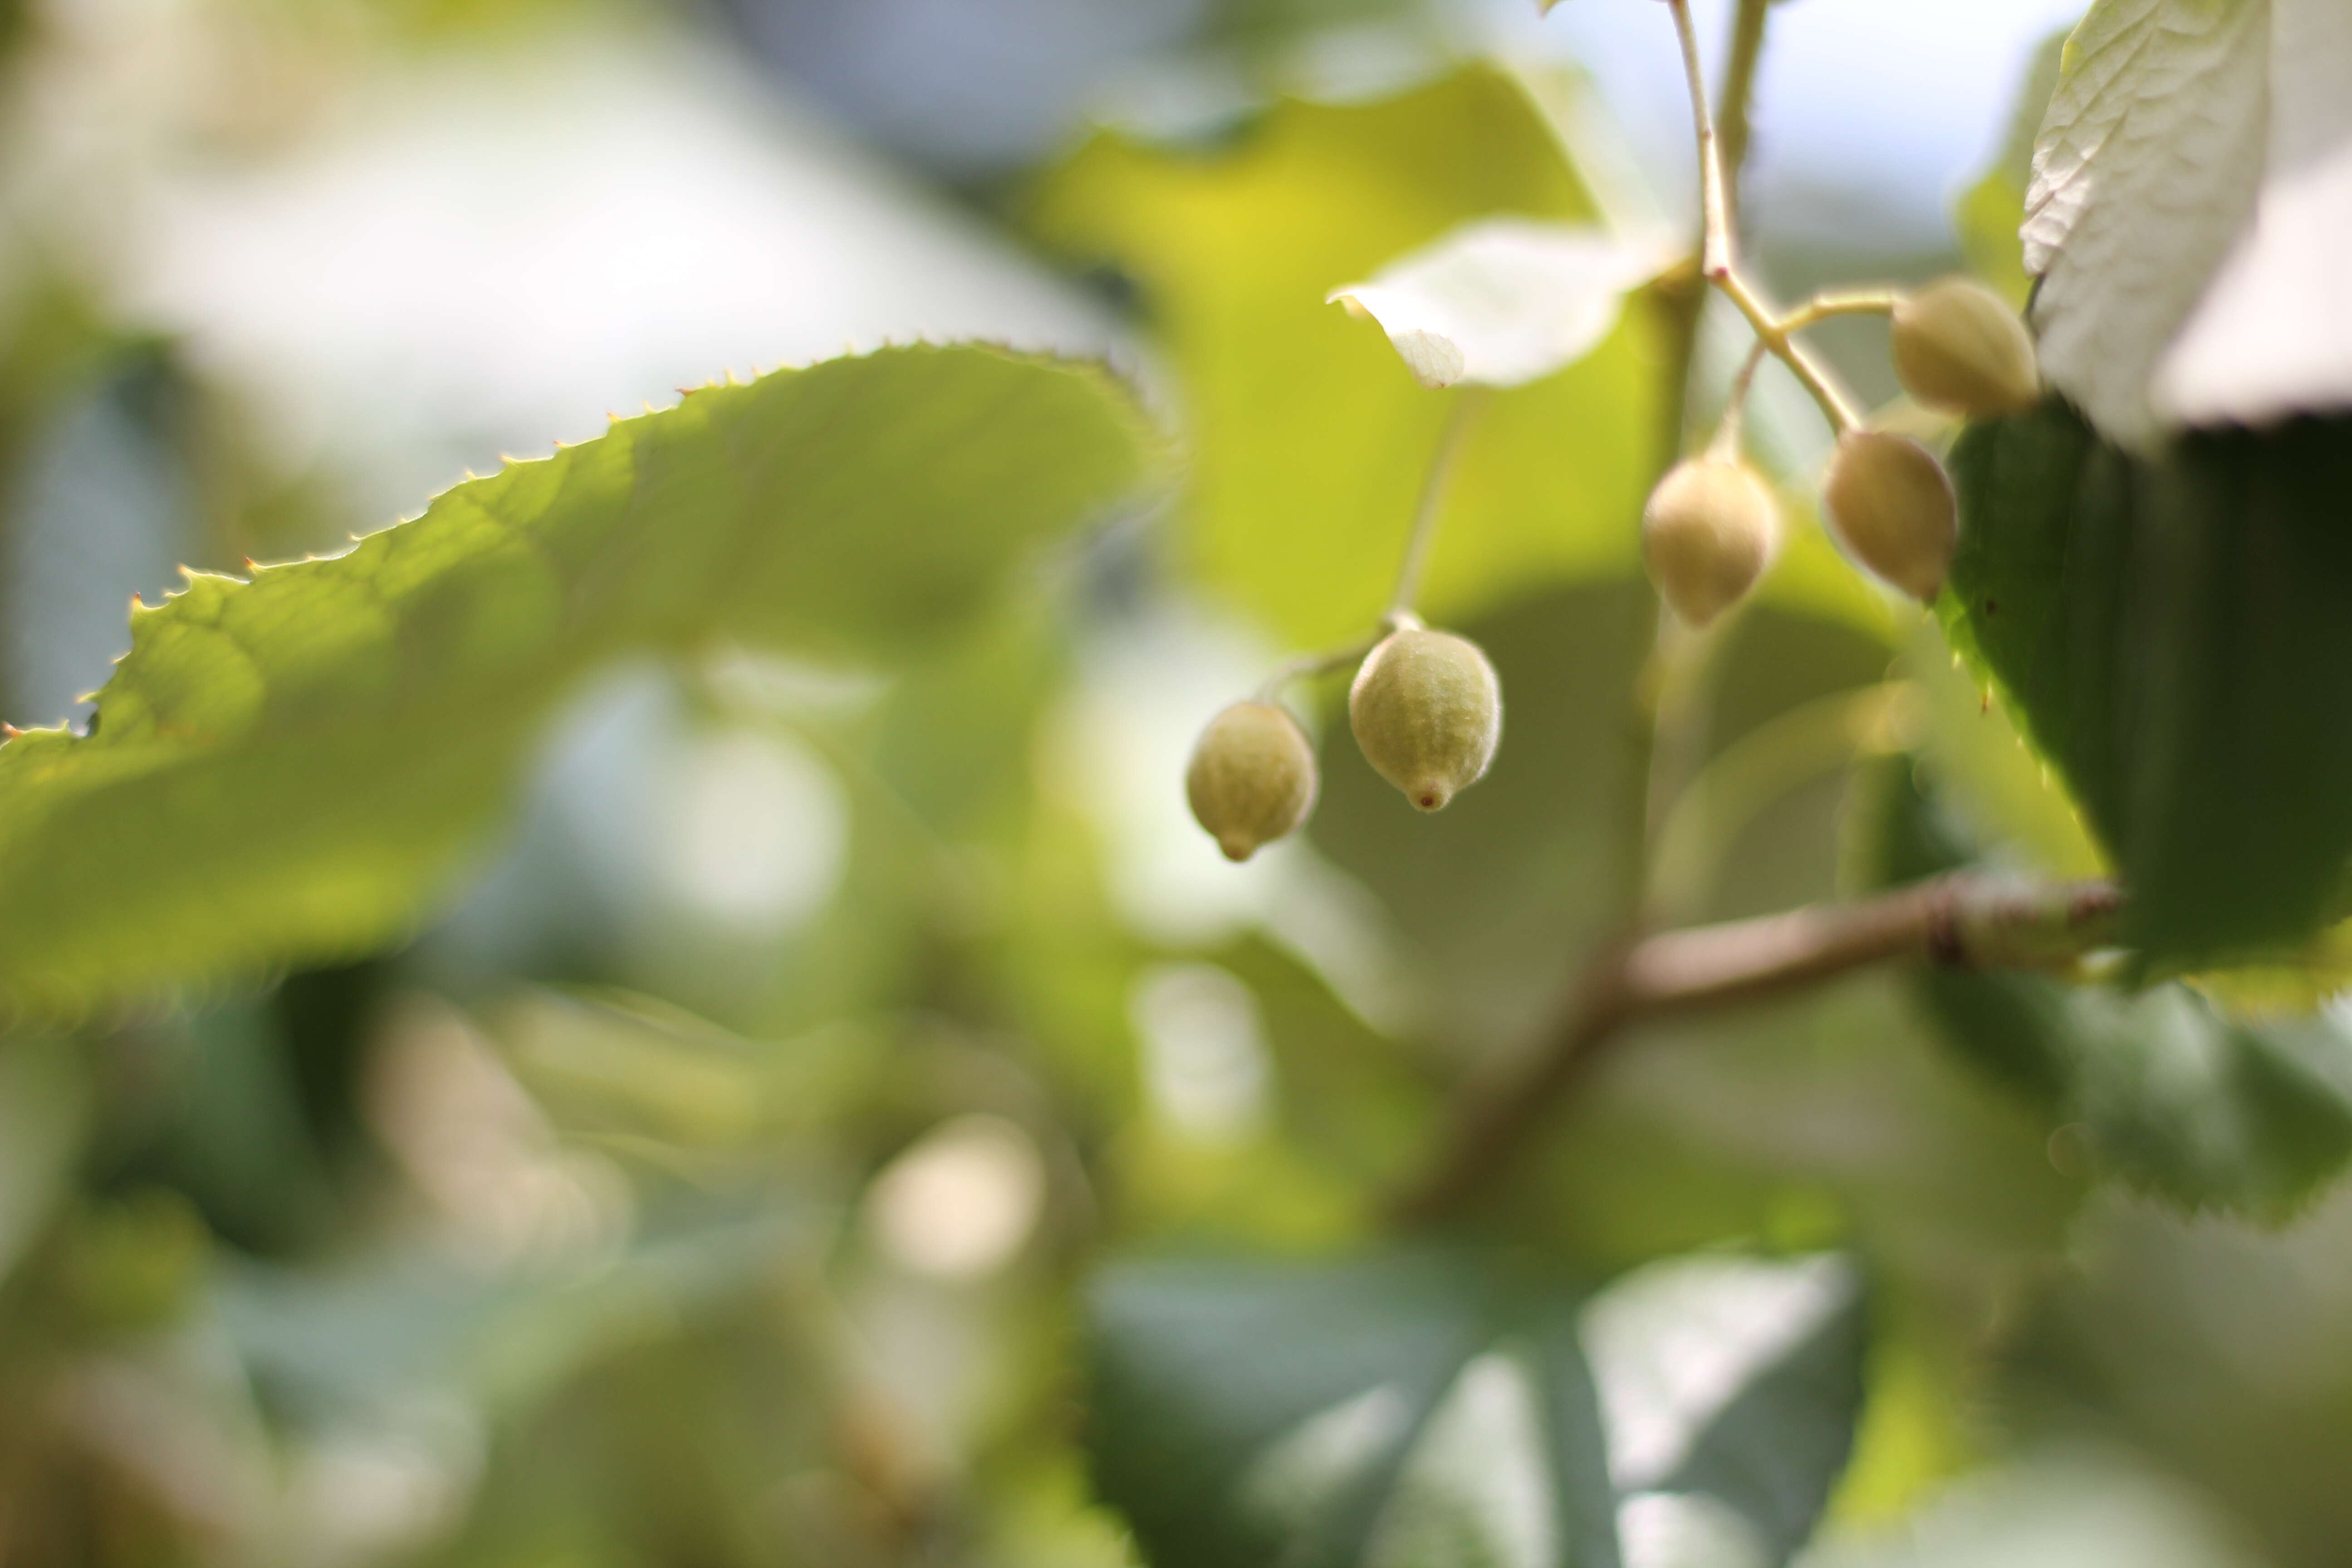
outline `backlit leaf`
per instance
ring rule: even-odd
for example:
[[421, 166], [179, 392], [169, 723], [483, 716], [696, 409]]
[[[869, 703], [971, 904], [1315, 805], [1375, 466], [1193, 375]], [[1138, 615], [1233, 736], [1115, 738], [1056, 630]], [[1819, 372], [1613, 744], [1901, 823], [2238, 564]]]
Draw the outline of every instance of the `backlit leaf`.
[[491, 821], [543, 718], [580, 675], [606, 658], [736, 640], [832, 657], [889, 658], [980, 605], [1024, 550], [1075, 526], [1136, 482], [1140, 431], [1127, 398], [1099, 370], [974, 347], [891, 351], [694, 394], [674, 409], [616, 424], [604, 437], [452, 488], [415, 521], [370, 536], [341, 557], [257, 568], [249, 581], [197, 573], [162, 605], [133, 608], [131, 648], [100, 695], [91, 734], [34, 730], [0, 747], [0, 999], [25, 1007], [77, 1007], [96, 996], [373, 945], [400, 931]]
[[[1513, 79], [1479, 66], [1382, 102], [1337, 105], [1286, 100], [1220, 151], [1170, 150], [1105, 133], [1046, 182], [1033, 220], [1045, 239], [1080, 263], [1108, 265], [1133, 279], [1180, 381], [1192, 461], [1181, 522], [1184, 561], [1211, 586], [1300, 645], [1335, 642], [1361, 632], [1383, 607], [1422, 481], [1447, 420], [1449, 400], [1419, 386], [1381, 338], [1324, 302], [1328, 294], [1473, 221], [1506, 216], [1553, 224], [1594, 222], [1597, 209], [1541, 114]], [[1652, 313], [1636, 309], [1571, 369], [1490, 398], [1462, 451], [1424, 604], [1433, 616], [1453, 620], [1557, 578], [1634, 570], [1640, 508], [1660, 451], [1660, 378], [1651, 355]]]

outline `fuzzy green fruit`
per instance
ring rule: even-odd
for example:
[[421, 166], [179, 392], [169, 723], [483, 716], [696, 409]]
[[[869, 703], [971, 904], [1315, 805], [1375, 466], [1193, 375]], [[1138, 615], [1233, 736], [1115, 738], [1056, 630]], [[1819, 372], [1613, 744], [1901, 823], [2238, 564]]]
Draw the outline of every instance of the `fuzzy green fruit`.
[[1654, 489], [1643, 512], [1643, 545], [1649, 575], [1677, 616], [1694, 627], [1705, 627], [1750, 591], [1777, 551], [1780, 531], [1779, 508], [1769, 486], [1754, 468], [1740, 461], [1701, 458], [1677, 463]]
[[1310, 812], [1318, 794], [1318, 777], [1313, 749], [1297, 721], [1281, 707], [1259, 701], [1241, 701], [1225, 708], [1211, 721], [1196, 744], [1186, 775], [1187, 796], [1194, 816], [1230, 860], [1244, 861], [1261, 847], [1296, 831]]
[[1483, 652], [1464, 637], [1410, 626], [1385, 637], [1364, 660], [1350, 689], [1350, 724], [1362, 752], [1376, 771], [1421, 811], [1436, 811], [1484, 774], [1496, 751], [1501, 728], [1501, 693], [1496, 672]]
[[1906, 390], [1921, 405], [1971, 419], [1990, 418], [2023, 411], [2041, 400], [2041, 380], [2034, 344], [2017, 313], [2001, 298], [1973, 279], [1949, 277], [1900, 300], [1893, 311], [1892, 355], [1897, 376]]
[[1944, 582], [1958, 543], [1957, 505], [1949, 479], [1936, 457], [1914, 439], [1889, 434], [1851, 431], [1840, 437], [1824, 489], [1824, 510], [1831, 528], [1850, 552], [1870, 571], [1925, 602], [1933, 600]]

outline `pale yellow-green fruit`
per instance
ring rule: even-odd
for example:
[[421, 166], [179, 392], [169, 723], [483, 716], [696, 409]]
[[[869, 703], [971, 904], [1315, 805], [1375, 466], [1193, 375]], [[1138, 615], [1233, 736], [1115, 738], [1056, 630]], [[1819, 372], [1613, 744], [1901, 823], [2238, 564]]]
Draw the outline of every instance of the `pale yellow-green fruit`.
[[1247, 860], [1258, 848], [1296, 830], [1310, 813], [1318, 793], [1318, 776], [1313, 749], [1297, 721], [1281, 707], [1259, 701], [1239, 701], [1213, 717], [1198, 740], [1186, 774], [1187, 796], [1194, 816], [1230, 860]]
[[1780, 508], [1769, 485], [1754, 468], [1738, 460], [1701, 458], [1683, 461], [1669, 471], [1652, 492], [1643, 512], [1643, 545], [1649, 575], [1677, 616], [1694, 627], [1705, 627], [1746, 595], [1762, 574], [1778, 548], [1780, 533]]
[[1935, 598], [1949, 569], [1958, 542], [1957, 503], [1948, 477], [1936, 457], [1914, 439], [1884, 433], [1849, 432], [1840, 437], [1824, 489], [1824, 510], [1829, 525], [1849, 552], [1872, 572], [1924, 602]]
[[1997, 294], [1971, 279], [1944, 279], [1898, 300], [1893, 312], [1892, 355], [1898, 380], [1917, 403], [1967, 418], [1992, 418], [2033, 407], [2042, 395], [2035, 345], [2017, 312]]
[[1476, 646], [1457, 636], [1410, 626], [1387, 636], [1365, 658], [1350, 689], [1350, 724], [1362, 752], [1374, 769], [1422, 812], [1436, 811], [1486, 772], [1499, 741], [1502, 711], [1499, 682], [1490, 662]]

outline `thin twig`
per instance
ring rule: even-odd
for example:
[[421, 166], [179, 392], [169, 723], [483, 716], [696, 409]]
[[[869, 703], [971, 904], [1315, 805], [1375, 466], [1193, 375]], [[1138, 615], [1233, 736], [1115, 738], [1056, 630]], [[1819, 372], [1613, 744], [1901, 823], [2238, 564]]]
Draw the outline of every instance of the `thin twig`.
[[1422, 584], [1455, 464], [1476, 413], [1485, 404], [1486, 388], [1468, 385], [1457, 393], [1428, 468], [1385, 619], [1390, 625], [1412, 615], [1420, 595]]
[[1961, 968], [2056, 967], [2107, 943], [2122, 900], [2110, 883], [2039, 884], [1958, 871], [1875, 897], [1711, 926], [1660, 933], [1602, 952], [1589, 967], [1566, 1017], [1540, 1051], [1464, 1097], [1435, 1158], [1417, 1181], [1390, 1202], [1387, 1218], [1398, 1226], [1425, 1224], [1455, 1213], [1511, 1167], [1568, 1090], [1631, 1025], [1727, 1007], [1779, 995], [1887, 960], [1914, 958]]
[[1732, 232], [1724, 163], [1717, 139], [1697, 39], [1687, 0], [1667, 0], [1681, 46], [1698, 149], [1703, 226], [1702, 272], [1712, 280], [1728, 273], [1736, 267], [1736, 240]]
[[1833, 430], [1841, 435], [1858, 426], [1860, 418], [1829, 371], [1816, 361], [1790, 334], [1780, 315], [1755, 285], [1735, 268], [1719, 275], [1710, 273], [1708, 280], [1742, 312], [1760, 341], [1787, 365], [1822, 409]]
[[[1681, 50], [1698, 146], [1703, 232], [1701, 269], [1704, 279], [1733, 301], [1773, 354], [1784, 361], [1821, 407], [1834, 432], [1842, 435], [1857, 426], [1860, 419], [1829, 372], [1791, 338], [1784, 321], [1738, 267], [1725, 147], [1719, 141], [1706, 84], [1703, 61], [1687, 0], [1666, 0]], [[1747, 105], [1762, 45], [1762, 6], [1752, 16], [1744, 2], [1738, 26], [1754, 32], [1735, 34], [1735, 54], [1744, 41], [1747, 56], [1738, 73], [1727, 82], [1726, 112], [1746, 121]], [[1748, 137], [1743, 128], [1738, 150], [1744, 158]]]
[[1886, 289], [1844, 292], [1822, 292], [1780, 316], [1779, 325], [1784, 332], [1795, 332], [1831, 317], [1864, 314], [1891, 314], [1899, 301], [1895, 292]]
[[1281, 664], [1259, 685], [1255, 700], [1265, 703], [1276, 703], [1284, 689], [1296, 680], [1318, 676], [1360, 662], [1377, 644], [1383, 633], [1376, 633], [1338, 647], [1300, 655]]
[[1730, 461], [1738, 458], [1742, 446], [1745, 411], [1758, 371], [1769, 352], [1769, 346], [1760, 337], [1754, 342], [1728, 391], [1717, 431], [1710, 442], [1706, 454], [1711, 460]]

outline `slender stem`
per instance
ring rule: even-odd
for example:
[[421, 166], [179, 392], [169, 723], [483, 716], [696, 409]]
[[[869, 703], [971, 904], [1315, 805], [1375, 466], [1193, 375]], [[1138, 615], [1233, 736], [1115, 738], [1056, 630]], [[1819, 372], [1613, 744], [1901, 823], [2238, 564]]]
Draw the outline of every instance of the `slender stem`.
[[1704, 901], [1725, 851], [1761, 809], [1811, 779], [1845, 766], [1856, 757], [1899, 749], [1910, 737], [1918, 694], [1908, 682], [1892, 681], [1802, 702], [1746, 732], [1697, 768], [1664, 816], [1653, 854], [1647, 907], [1664, 921], [1685, 917]]
[[1769, 346], [1759, 338], [1753, 343], [1729, 389], [1717, 433], [1709, 444], [1707, 455], [1711, 460], [1728, 461], [1738, 458], [1741, 448], [1745, 411], [1756, 374], [1769, 352]]
[[1456, 394], [1426, 473], [1385, 618], [1391, 625], [1412, 614], [1417, 601], [1456, 461], [1475, 416], [1486, 401], [1486, 388], [1470, 385]]
[[1719, 276], [1711, 276], [1709, 280], [1737, 306], [1768, 350], [1782, 361], [1816, 401], [1834, 431], [1841, 435], [1859, 426], [1860, 418], [1829, 371], [1792, 338], [1781, 317], [1756, 286], [1735, 269]]
[[1360, 662], [1381, 638], [1380, 632], [1337, 647], [1304, 654], [1284, 662], [1266, 677], [1255, 692], [1255, 701], [1276, 703], [1284, 689], [1295, 680], [1315, 677]]
[[1588, 1073], [1603, 1050], [1633, 1024], [1759, 1001], [1889, 960], [1927, 959], [1950, 967], [2055, 967], [2106, 943], [2121, 900], [2112, 883], [2023, 884], [1971, 872], [1958, 872], [1851, 903], [1808, 907], [1760, 918], [1653, 935], [1604, 951], [1589, 967], [1573, 1004], [1546, 1047], [1464, 1098], [1433, 1163], [1387, 1208], [1391, 1223], [1409, 1226], [1439, 1220], [1468, 1205], [1516, 1163], [1568, 1089]]
[[1712, 280], [1730, 272], [1736, 266], [1736, 244], [1732, 231], [1724, 163], [1714, 123], [1698, 42], [1687, 0], [1665, 0], [1673, 16], [1681, 47], [1698, 148], [1703, 232], [1701, 271]]
[[1830, 317], [1865, 314], [1891, 314], [1899, 300], [1894, 290], [1875, 289], [1837, 293], [1823, 292], [1780, 316], [1779, 325], [1784, 332], [1799, 331]]
[[[1682, 53], [1698, 146], [1703, 229], [1701, 270], [1704, 278], [1733, 301], [1773, 354], [1784, 361], [1816, 401], [1836, 433], [1841, 435], [1859, 425], [1859, 417], [1827, 370], [1790, 336], [1789, 327], [1738, 267], [1726, 156], [1715, 126], [1699, 47], [1687, 0], [1667, 0]], [[1739, 29], [1752, 28], [1741, 72], [1727, 82], [1726, 109], [1745, 125], [1748, 98], [1762, 46], [1763, 5], [1756, 5], [1752, 17], [1748, 0], [1744, 0], [1738, 20]], [[1744, 158], [1748, 137], [1744, 129], [1738, 149]], [[1744, 35], [1735, 33], [1735, 54]]]

